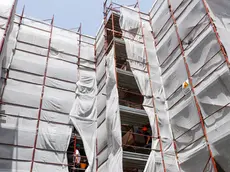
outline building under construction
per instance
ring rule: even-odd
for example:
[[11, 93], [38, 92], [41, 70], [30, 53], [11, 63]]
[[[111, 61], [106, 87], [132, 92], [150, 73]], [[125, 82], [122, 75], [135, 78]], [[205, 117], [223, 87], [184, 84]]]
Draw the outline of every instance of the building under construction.
[[96, 172], [230, 172], [230, 108], [230, 74], [229, 67], [230, 41], [230, 2], [226, 0], [156, 0], [148, 14], [141, 12], [139, 2], [134, 0], [134, 4], [127, 4], [121, 5], [114, 2], [104, 2], [104, 20], [95, 37], [84, 35], [81, 26], [76, 32], [55, 26], [55, 18], [51, 19], [49, 23], [26, 17], [23, 10], [21, 14], [15, 14], [17, 0], [0, 0], [0, 50], [1, 68], [0, 151], [0, 172], [73, 172], [77, 171]]

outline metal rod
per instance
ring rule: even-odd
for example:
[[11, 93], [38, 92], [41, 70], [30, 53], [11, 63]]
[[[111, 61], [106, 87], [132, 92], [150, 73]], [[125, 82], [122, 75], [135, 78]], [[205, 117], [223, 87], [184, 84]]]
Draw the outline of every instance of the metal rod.
[[[166, 169], [165, 161], [164, 160], [163, 145], [160, 133], [160, 129], [159, 124], [158, 117], [156, 113], [156, 109], [154, 101], [154, 95], [152, 99], [153, 106], [155, 110], [154, 110], [156, 122], [157, 134], [159, 138], [160, 148], [161, 155], [162, 159], [162, 163], [164, 172], [168, 171]], [[146, 47], [145, 37], [143, 36], [144, 49], [144, 50], [146, 57], [147, 67], [149, 78], [149, 80], [151, 80], [149, 63], [148, 62], [148, 53]], [[144, 31], [141, 17], [140, 8], [139, 0], [137, 0], [138, 4], [137, 6], [138, 8], [138, 12], [140, 21], [140, 25], [142, 34], [143, 35], [144, 35]], [[153, 91], [152, 82], [150, 82], [151, 93], [153, 96]]]
[[[75, 169], [76, 163], [76, 147], [77, 141], [76, 134], [74, 134], [74, 148], [73, 161], [73, 166]], [[74, 171], [74, 170], [73, 169], [73, 171]]]
[[52, 18], [51, 25], [50, 36], [48, 46], [47, 56], [45, 69], [44, 73], [43, 82], [42, 90], [40, 99], [40, 103], [38, 115], [38, 119], [36, 128], [36, 132], [34, 144], [32, 156], [32, 159], [30, 172], [33, 172], [33, 168], [36, 150], [37, 145], [38, 135], [40, 123], [41, 114], [43, 102], [44, 93], [47, 75], [48, 65], [50, 55], [51, 43], [52, 35], [53, 31], [54, 15]]
[[185, 54], [182, 42], [180, 38], [179, 32], [176, 20], [171, 4], [170, 0], [168, 0], [169, 7], [169, 11], [170, 11], [175, 28], [177, 36], [177, 37], [180, 47], [186, 69], [187, 74], [193, 96], [196, 106], [197, 111], [200, 119], [202, 128], [207, 145], [207, 147], [211, 157], [213, 166], [214, 167], [214, 171], [216, 172], [218, 171], [216, 165], [213, 155], [212, 150], [211, 152], [210, 143], [209, 145], [207, 134], [203, 117], [201, 112], [200, 105], [199, 106], [198, 100], [196, 96], [192, 80], [191, 75], [187, 61], [185, 57]]
[[[3, 83], [3, 86], [2, 87], [0, 100], [2, 103], [2, 100], [5, 89], [7, 82], [7, 80], [9, 76], [9, 70], [11, 63], [13, 59], [14, 58], [12, 58], [9, 65], [9, 68], [6, 69], [6, 77]], [[22, 23], [22, 21], [24, 14], [25, 10], [25, 6], [23, 6], [23, 8], [20, 18], [18, 26], [18, 30], [20, 30], [20, 27]], [[11, 21], [9, 21], [8, 22], [7, 26], [8, 25], [6, 28], [5, 33], [6, 35], [7, 29], [8, 31], [9, 23]], [[16, 41], [18, 41], [19, 32], [18, 32], [16, 37]], [[1, 47], [0, 50], [0, 55], [1, 57], [2, 49], [3, 47]], [[13, 10], [14, 7], [15, 3], [12, 7]], [[12, 16], [8, 19], [8, 20], [11, 20], [11, 18]], [[0, 46], [3, 46], [4, 43], [3, 41], [3, 44]], [[4, 37], [3, 39], [5, 39], [5, 36]], [[16, 49], [16, 44], [15, 47]], [[16, 0], [15, 1], [16, 4]]]

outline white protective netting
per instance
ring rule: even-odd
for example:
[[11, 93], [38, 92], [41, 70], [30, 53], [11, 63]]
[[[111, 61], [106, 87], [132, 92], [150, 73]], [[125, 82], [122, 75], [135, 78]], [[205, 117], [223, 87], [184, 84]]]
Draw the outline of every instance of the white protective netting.
[[[144, 97], [143, 105], [146, 112], [149, 118], [152, 130], [153, 135], [152, 144], [152, 150], [146, 165], [145, 171], [149, 172], [153, 170], [162, 171], [163, 169], [162, 157], [164, 157], [164, 160], [166, 168], [172, 171], [176, 171], [178, 168], [176, 163], [175, 158], [173, 143], [173, 139], [168, 116], [166, 111], [166, 107], [164, 98], [162, 92], [161, 80], [160, 71], [158, 67], [158, 63], [155, 49], [154, 42], [151, 31], [150, 23], [143, 20], [136, 9], [121, 8], [121, 15], [120, 24], [122, 29], [128, 31], [123, 33], [124, 38], [126, 46], [127, 56], [132, 71], [136, 80], [141, 93]], [[146, 45], [146, 51], [144, 50]]]
[[97, 70], [98, 82], [98, 124], [98, 130], [97, 128], [98, 134], [97, 140], [98, 150], [98, 172], [110, 172], [117, 171], [122, 172], [123, 170], [122, 159], [123, 157], [121, 133], [121, 127], [120, 114], [118, 94], [116, 72], [114, 56], [114, 48], [113, 46], [108, 54], [102, 57], [102, 59], [99, 63]]
[[[87, 121], [86, 117], [87, 115], [91, 125], [96, 124], [96, 117], [94, 120], [96, 112], [96, 89], [95, 84], [94, 39], [83, 35], [81, 37], [82, 43], [79, 50], [79, 42], [80, 38], [78, 33], [57, 28], [49, 24], [24, 17], [20, 23], [20, 18], [14, 15], [14, 8], [13, 12], [14, 24], [12, 19], [9, 29], [10, 35], [7, 31], [7, 37], [2, 54], [5, 57], [3, 66], [6, 82], [2, 87], [2, 100], [1, 109], [5, 117], [1, 117], [0, 128], [0, 147], [1, 151], [0, 156], [0, 171], [9, 172], [19, 171], [23, 172], [34, 171], [60, 171], [67, 172], [69, 163], [67, 159], [67, 151], [72, 131], [72, 127], [69, 114], [71, 110], [71, 120], [75, 124], [78, 116], [83, 117], [79, 120]], [[90, 152], [95, 152], [96, 142], [96, 135], [92, 136], [82, 135], [82, 131], [92, 134], [89, 126], [87, 131], [79, 125], [77, 128], [82, 136], [89, 162], [89, 170], [96, 168], [95, 161], [95, 155]], [[9, 19], [13, 1], [1, 2], [1, 17]], [[79, 70], [77, 63], [80, 50], [81, 54], [80, 66]], [[7, 19], [2, 20], [2, 31], [4, 30]], [[82, 98], [82, 93], [85, 100], [78, 105], [78, 100]], [[76, 105], [81, 107], [76, 110]], [[88, 145], [89, 142], [95, 146]], [[96, 131], [96, 126], [92, 131]], [[88, 138], [93, 139], [88, 142]], [[83, 69], [85, 65], [87, 70]], [[75, 99], [77, 93], [77, 99]]]
[[[2, 44], [1, 60], [0, 64], [3, 68], [2, 74], [6, 82], [1, 83], [2, 93], [1, 110], [4, 115], [0, 122], [0, 172], [21, 172], [68, 171], [67, 150], [71, 136], [73, 124], [81, 135], [89, 164], [86, 172], [95, 172], [97, 167], [99, 172], [113, 171], [122, 172], [122, 150], [121, 127], [117, 85], [116, 71], [113, 46], [109, 54], [104, 56], [103, 49], [103, 36], [99, 36], [96, 55], [98, 64], [95, 65], [94, 39], [69, 31], [57, 28], [49, 24], [26, 18], [21, 19], [14, 15], [17, 1], [9, 0], [0, 3], [0, 40]], [[230, 171], [229, 128], [230, 116], [229, 112], [230, 97], [228, 56], [230, 52], [229, 45], [229, 0], [203, 0], [157, 0], [150, 12], [150, 22], [142, 18], [137, 9], [129, 8], [121, 8], [120, 26], [124, 30], [123, 34], [129, 63], [138, 86], [144, 98], [143, 106], [149, 118], [153, 135], [151, 152], [144, 171], [149, 172], [166, 170], [171, 172], [182, 171], [186, 172], [215, 171], [214, 160], [223, 171]], [[173, 15], [169, 12], [171, 7]], [[211, 16], [213, 23], [209, 21]]]
[[[178, 1], [170, 0], [170, 6], [166, 0], [158, 0], [153, 7], [150, 13], [151, 25], [149, 29], [149, 22], [142, 21], [143, 35], [145, 39], [146, 53], [144, 53], [144, 48], [142, 36], [140, 18], [137, 12], [133, 9], [122, 8], [121, 13], [121, 28], [133, 33], [124, 32], [123, 35], [125, 40], [127, 53], [131, 68], [137, 81], [142, 94], [146, 97], [149, 96], [145, 93], [151, 88], [145, 87], [151, 80], [156, 112], [158, 117], [160, 133], [163, 147], [163, 156], [166, 170], [173, 171], [191, 171], [215, 171], [215, 166], [212, 160], [216, 161], [224, 171], [229, 171], [228, 136], [229, 131], [228, 122], [228, 111], [229, 97], [228, 83], [229, 70], [226, 64], [226, 57], [223, 49], [221, 49], [219, 42], [210, 21], [206, 6], [203, 1], [198, 0], [190, 1]], [[207, 0], [207, 6], [216, 26], [219, 37], [225, 48], [228, 55], [228, 39], [227, 41], [229, 15], [227, 9], [229, 2], [223, 0], [217, 3], [211, 0]], [[153, 150], [147, 163], [145, 171], [163, 171], [162, 167], [161, 156], [157, 147], [152, 147]], [[155, 121], [153, 117], [154, 109], [146, 110], [152, 122], [153, 134], [156, 134], [155, 125]], [[144, 65], [140, 64], [146, 63], [146, 59], [148, 60], [150, 69], [150, 80], [146, 74], [147, 70]], [[178, 35], [182, 41], [182, 47], [181, 49], [178, 39]], [[169, 7], [171, 7], [173, 12], [174, 22]], [[201, 108], [201, 116], [197, 108]], [[191, 84], [188, 79], [189, 75], [191, 78]], [[137, 61], [132, 62], [132, 57]], [[175, 152], [178, 156], [178, 160], [176, 159]], [[175, 140], [175, 148], [172, 141]], [[194, 92], [190, 91], [193, 86]], [[201, 121], [204, 120], [204, 127]], [[197, 105], [195, 100], [199, 100]], [[175, 28], [174, 21], [177, 24]]]

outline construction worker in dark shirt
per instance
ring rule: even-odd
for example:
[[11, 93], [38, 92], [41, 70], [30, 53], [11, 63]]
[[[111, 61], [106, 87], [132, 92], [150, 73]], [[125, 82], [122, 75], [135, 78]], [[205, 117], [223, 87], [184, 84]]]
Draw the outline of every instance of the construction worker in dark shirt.
[[147, 148], [151, 148], [152, 139], [151, 138], [151, 134], [149, 132], [148, 125], [146, 125], [142, 127], [142, 134], [146, 136], [144, 136], [145, 140], [145, 145], [146, 143], [145, 147]]

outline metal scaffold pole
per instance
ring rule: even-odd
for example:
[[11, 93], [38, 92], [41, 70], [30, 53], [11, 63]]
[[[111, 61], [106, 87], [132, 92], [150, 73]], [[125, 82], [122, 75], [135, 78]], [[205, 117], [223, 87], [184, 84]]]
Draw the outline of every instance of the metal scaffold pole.
[[[152, 101], [155, 113], [154, 116], [155, 114], [156, 123], [157, 133], [160, 145], [160, 149], [162, 161], [163, 168], [164, 172], [166, 172], [167, 171], [164, 158], [163, 148], [163, 144], [162, 139], [160, 133], [159, 123], [157, 114], [156, 113], [156, 107], [155, 107], [153, 91], [152, 82], [150, 82], [151, 93], [152, 97]], [[140, 22], [140, 24], [142, 35], [144, 47], [144, 51], [146, 56], [147, 69], [149, 77], [149, 81], [150, 79], [151, 81], [150, 70], [149, 62], [148, 57], [149, 59], [146, 46], [146, 41], [145, 41], [143, 25], [141, 17], [140, 8], [139, 0], [137, 0], [137, 5], [138, 11]]]
[[50, 30], [50, 35], [49, 39], [47, 55], [45, 67], [44, 75], [43, 79], [42, 88], [40, 99], [40, 103], [39, 107], [37, 123], [36, 128], [36, 132], [34, 142], [34, 144], [32, 156], [32, 160], [31, 165], [30, 172], [33, 172], [33, 170], [35, 159], [36, 150], [37, 146], [37, 142], [39, 133], [39, 128], [40, 124], [41, 114], [43, 104], [43, 100], [45, 88], [47, 75], [48, 65], [50, 55], [51, 45], [52, 36], [54, 23], [54, 16], [53, 16], [51, 21]]
[[[185, 56], [185, 52], [183, 46], [180, 36], [178, 28], [176, 19], [174, 15], [174, 14], [170, 0], [168, 0], [169, 10], [172, 19], [175, 27], [176, 33], [180, 48], [183, 59], [185, 66], [189, 82], [190, 86], [191, 84], [191, 89], [195, 103], [196, 107], [198, 113], [202, 128], [204, 136], [210, 156], [214, 170], [216, 172], [218, 171], [216, 165], [213, 155], [212, 151], [211, 150], [210, 145], [208, 141], [207, 132], [205, 126], [204, 120], [202, 115], [200, 106], [198, 102], [198, 100], [196, 96], [194, 88], [193, 83], [191, 76], [189, 67]], [[207, 163], [205, 166], [205, 168], [206, 168], [207, 164], [208, 164], [210, 159], [208, 159]], [[205, 171], [207, 169], [205, 169], [203, 170]]]

